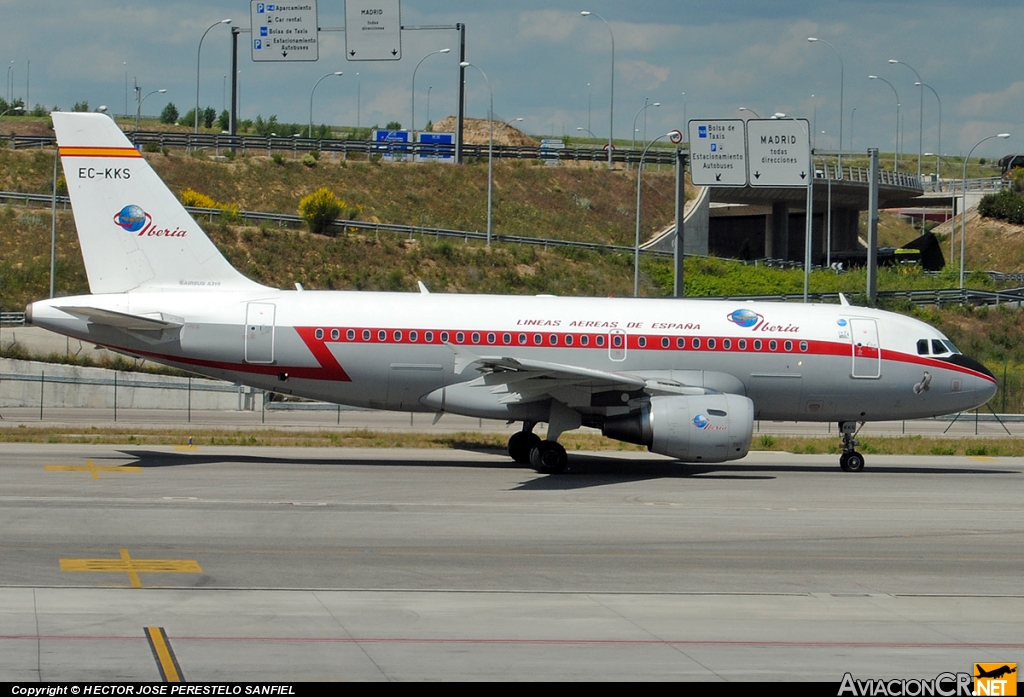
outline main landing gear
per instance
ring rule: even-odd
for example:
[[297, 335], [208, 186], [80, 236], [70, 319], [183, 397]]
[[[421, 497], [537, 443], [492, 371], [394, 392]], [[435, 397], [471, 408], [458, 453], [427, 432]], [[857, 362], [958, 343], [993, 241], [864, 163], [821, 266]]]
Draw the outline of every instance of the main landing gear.
[[863, 456], [854, 449], [860, 443], [854, 439], [857, 432], [857, 422], [846, 421], [838, 423], [843, 437], [843, 452], [840, 458], [840, 466], [843, 471], [850, 472], [856, 472], [860, 471], [864, 468], [865, 462]]
[[543, 441], [536, 434], [532, 433], [534, 422], [524, 422], [523, 430], [512, 435], [508, 443], [508, 453], [517, 464], [529, 464], [540, 473], [547, 474], [554, 474], [564, 471], [568, 463], [567, 454], [563, 446], [555, 441]]

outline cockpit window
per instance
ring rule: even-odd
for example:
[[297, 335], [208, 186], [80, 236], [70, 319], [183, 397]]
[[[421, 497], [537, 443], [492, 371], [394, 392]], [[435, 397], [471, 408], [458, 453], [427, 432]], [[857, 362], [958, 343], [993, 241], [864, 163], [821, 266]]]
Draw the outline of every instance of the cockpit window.
[[952, 343], [952, 342], [946, 339], [942, 342], [948, 347], [949, 351], [955, 354], [959, 354], [961, 353]]
[[917, 343], [917, 351], [919, 355], [928, 355], [929, 351], [929, 343], [927, 339], [920, 339]]
[[949, 352], [943, 341], [936, 339], [932, 339], [932, 353], [935, 355], [940, 355]]

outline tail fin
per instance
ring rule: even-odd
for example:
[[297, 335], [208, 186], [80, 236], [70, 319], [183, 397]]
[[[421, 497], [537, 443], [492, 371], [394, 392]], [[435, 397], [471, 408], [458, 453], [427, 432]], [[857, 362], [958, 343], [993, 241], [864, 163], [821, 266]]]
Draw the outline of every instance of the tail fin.
[[118, 293], [136, 289], [208, 290], [212, 288], [244, 289], [260, 287], [234, 269], [112, 120], [104, 114], [54, 112], [52, 117], [91, 291], [95, 293]]

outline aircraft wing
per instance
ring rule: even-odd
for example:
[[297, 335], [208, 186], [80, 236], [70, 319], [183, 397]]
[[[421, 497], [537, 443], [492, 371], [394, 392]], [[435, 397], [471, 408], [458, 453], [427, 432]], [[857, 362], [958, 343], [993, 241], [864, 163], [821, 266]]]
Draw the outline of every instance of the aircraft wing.
[[71, 315], [95, 324], [131, 331], [159, 331], [180, 328], [184, 322], [179, 318], [173, 318], [161, 313], [158, 317], [134, 315], [96, 308], [79, 306], [64, 306], [56, 308]]
[[492, 385], [494, 393], [508, 392], [501, 402], [527, 402], [553, 397], [573, 406], [595, 406], [594, 397], [605, 392], [609, 394], [608, 403], [600, 406], [627, 406], [628, 402], [643, 395], [682, 394], [705, 394], [709, 391], [702, 387], [692, 387], [676, 381], [658, 378], [652, 379], [630, 373], [609, 371], [529, 359], [500, 356], [471, 357], [461, 353], [457, 356], [456, 369], [459, 373], [474, 369], [482, 373], [479, 384]]

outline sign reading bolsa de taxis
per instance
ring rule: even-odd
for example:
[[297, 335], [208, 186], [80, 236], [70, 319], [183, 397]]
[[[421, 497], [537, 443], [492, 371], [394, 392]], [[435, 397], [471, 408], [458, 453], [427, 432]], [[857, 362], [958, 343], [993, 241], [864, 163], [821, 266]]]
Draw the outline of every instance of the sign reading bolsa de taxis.
[[739, 119], [720, 119], [718, 120], [690, 120], [688, 124], [691, 165], [691, 181], [696, 186], [741, 187], [747, 185], [746, 147], [744, 122]]

